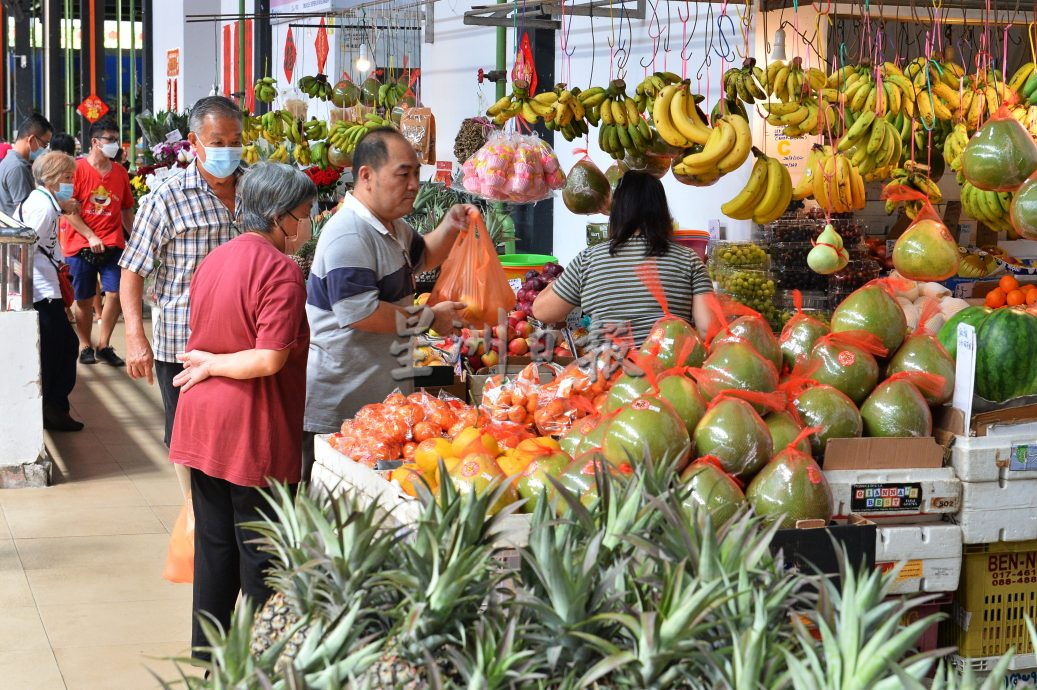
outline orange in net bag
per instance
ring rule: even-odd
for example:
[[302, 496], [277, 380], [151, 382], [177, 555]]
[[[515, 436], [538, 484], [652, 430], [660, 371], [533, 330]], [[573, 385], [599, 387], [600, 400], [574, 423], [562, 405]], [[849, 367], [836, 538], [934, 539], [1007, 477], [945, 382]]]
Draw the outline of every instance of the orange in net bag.
[[432, 306], [445, 301], [461, 302], [466, 305], [463, 314], [464, 323], [479, 327], [496, 325], [500, 320], [501, 310], [506, 315], [515, 305], [516, 299], [499, 260], [496, 249], [480, 213], [474, 210], [469, 213], [469, 228], [459, 235], [449, 255], [442, 265], [440, 276], [427, 302]]
[[901, 202], [918, 202], [922, 205], [913, 222], [895, 242], [892, 259], [897, 272], [905, 278], [920, 281], [942, 281], [957, 274], [960, 261], [960, 254], [958, 245], [926, 196], [917, 190], [902, 184], [885, 188], [883, 198], [888, 200]]

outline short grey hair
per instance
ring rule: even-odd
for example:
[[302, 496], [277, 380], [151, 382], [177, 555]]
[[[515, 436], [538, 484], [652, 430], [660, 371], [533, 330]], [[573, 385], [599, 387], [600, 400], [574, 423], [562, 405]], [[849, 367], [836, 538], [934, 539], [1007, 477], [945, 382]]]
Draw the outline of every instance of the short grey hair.
[[288, 164], [267, 162], [254, 165], [243, 175], [239, 183], [242, 209], [242, 221], [245, 229], [250, 231], [271, 232], [274, 227], [274, 221], [285, 216], [299, 205], [317, 198], [317, 187], [307, 175], [297, 168]]
[[59, 151], [51, 151], [37, 158], [32, 165], [32, 171], [34, 179], [37, 185], [49, 185], [60, 181], [63, 176], [75, 172], [76, 166], [75, 160], [66, 153]]
[[235, 119], [239, 124], [243, 122], [243, 114], [239, 107], [231, 100], [223, 96], [208, 96], [198, 100], [191, 109], [189, 120], [190, 132], [199, 133], [207, 116], [218, 117], [227, 117]]

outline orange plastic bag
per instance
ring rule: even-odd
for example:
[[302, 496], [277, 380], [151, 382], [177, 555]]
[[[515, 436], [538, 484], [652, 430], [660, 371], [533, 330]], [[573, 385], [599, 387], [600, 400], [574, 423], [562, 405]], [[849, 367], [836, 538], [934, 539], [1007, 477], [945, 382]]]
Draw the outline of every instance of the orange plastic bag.
[[195, 523], [192, 500], [189, 493], [174, 525], [168, 548], [167, 559], [163, 572], [163, 577], [173, 583], [193, 583], [194, 549]]
[[492, 240], [479, 211], [472, 211], [469, 215], [469, 226], [467, 231], [459, 235], [449, 256], [443, 263], [440, 276], [428, 300], [429, 306], [445, 301], [454, 301], [466, 303], [463, 318], [466, 323], [479, 327], [496, 325], [501, 319], [501, 309], [505, 315], [515, 307], [516, 296], [505, 275]]

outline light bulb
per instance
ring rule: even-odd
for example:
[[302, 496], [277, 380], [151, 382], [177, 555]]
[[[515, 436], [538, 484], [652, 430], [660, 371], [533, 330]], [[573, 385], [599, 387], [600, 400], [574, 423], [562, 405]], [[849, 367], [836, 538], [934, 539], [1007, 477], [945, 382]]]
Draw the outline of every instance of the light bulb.
[[770, 58], [771, 61], [786, 60], [785, 45], [786, 34], [784, 28], [779, 28], [776, 32], [774, 38], [774, 42]]
[[358, 72], [365, 73], [371, 69], [371, 63], [368, 57], [367, 48], [366, 44], [361, 44], [359, 50], [359, 54], [356, 60], [356, 68]]

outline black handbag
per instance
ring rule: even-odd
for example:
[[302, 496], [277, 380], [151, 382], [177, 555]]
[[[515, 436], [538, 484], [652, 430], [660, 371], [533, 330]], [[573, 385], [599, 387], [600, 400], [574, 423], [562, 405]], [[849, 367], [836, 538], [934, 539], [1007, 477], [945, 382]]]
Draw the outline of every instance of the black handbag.
[[113, 261], [115, 255], [119, 250], [115, 247], [106, 247], [104, 252], [99, 253], [94, 251], [88, 247], [80, 250], [77, 254], [77, 257], [85, 261], [95, 267], [101, 267], [105, 266]]

